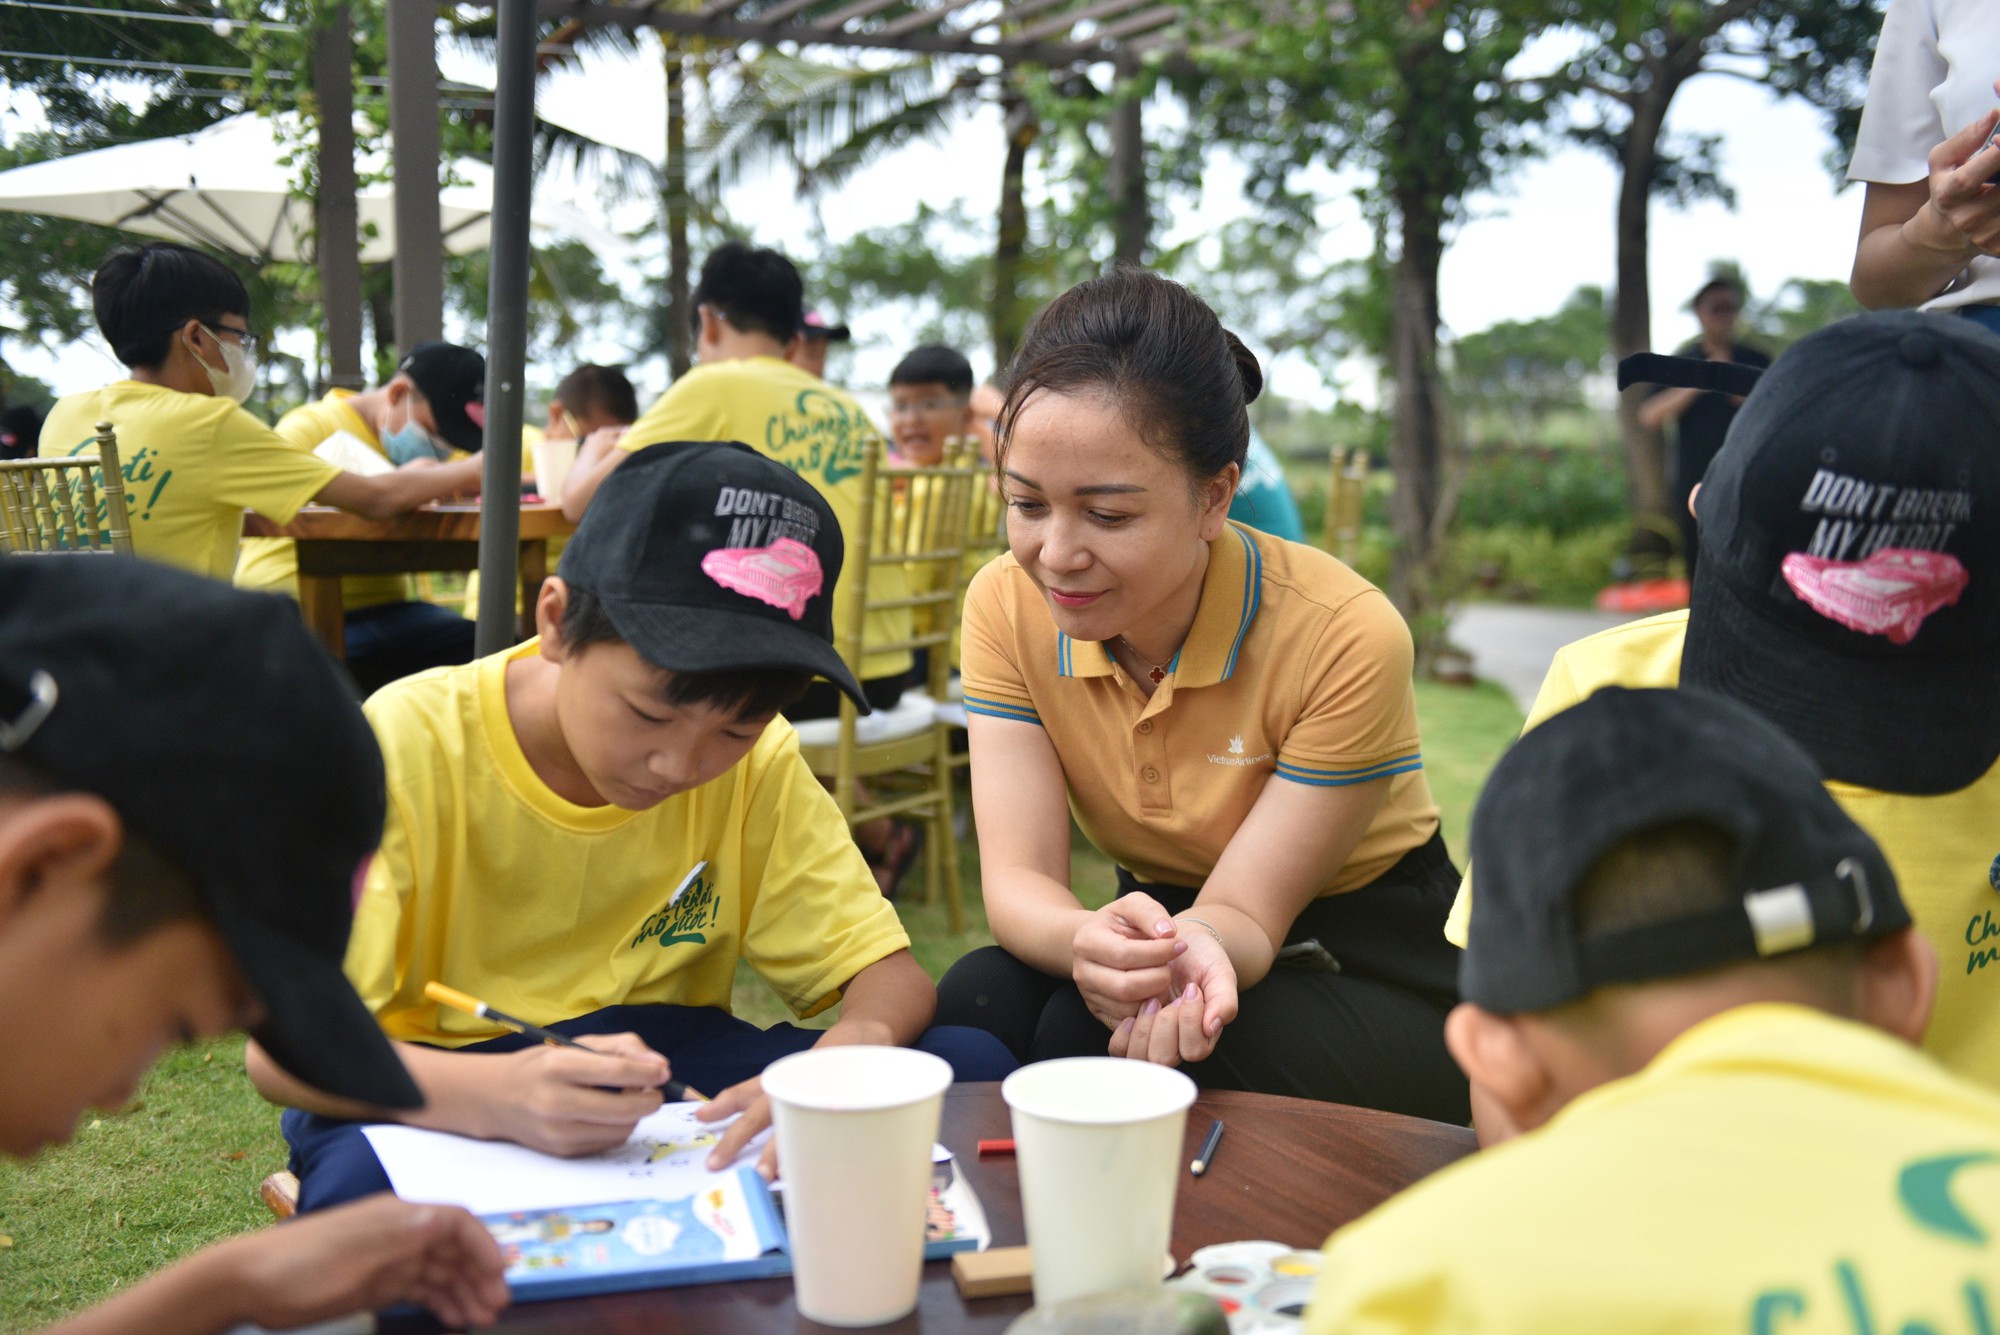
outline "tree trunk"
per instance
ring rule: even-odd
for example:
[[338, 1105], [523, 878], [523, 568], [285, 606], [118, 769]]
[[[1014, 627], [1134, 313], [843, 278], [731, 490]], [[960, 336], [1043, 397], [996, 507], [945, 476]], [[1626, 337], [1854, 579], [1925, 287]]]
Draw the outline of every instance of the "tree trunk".
[[[1631, 85], [1630, 118], [1621, 152], [1621, 176], [1616, 218], [1617, 280], [1611, 331], [1615, 358], [1650, 350], [1649, 207], [1659, 168], [1659, 143], [1669, 108], [1681, 85], [1702, 70], [1710, 41], [1730, 24], [1755, 10], [1760, 0], [1725, 0], [1706, 10], [1688, 31], [1668, 30], [1662, 44], [1645, 61]], [[1678, 517], [1670, 513], [1664, 433], [1643, 427], [1637, 418], [1645, 387], [1635, 386], [1621, 395], [1619, 409], [1620, 436], [1634, 527], [1629, 550], [1639, 574], [1660, 573], [1678, 538]]]
[[363, 293], [374, 337], [375, 384], [385, 383], [396, 362], [396, 339], [393, 264], [386, 262], [364, 266]]
[[1142, 101], [1132, 84], [1138, 74], [1137, 62], [1129, 58], [1119, 61], [1119, 83], [1110, 114], [1112, 150], [1108, 184], [1114, 212], [1114, 264], [1138, 266], [1145, 262], [1149, 229], [1149, 207], [1145, 157]]
[[1445, 592], [1441, 586], [1444, 539], [1451, 518], [1446, 486], [1445, 393], [1438, 361], [1438, 281], [1447, 203], [1465, 188], [1454, 165], [1459, 158], [1446, 139], [1453, 131], [1434, 110], [1449, 99], [1448, 82], [1462, 76], [1438, 26], [1419, 35], [1400, 53], [1397, 119], [1402, 132], [1385, 181], [1395, 207], [1400, 249], [1391, 276], [1390, 369], [1395, 381], [1390, 456], [1394, 485], [1390, 510], [1395, 541], [1388, 592], [1409, 623], [1416, 642], [1418, 671], [1424, 673], [1444, 636]]
[[993, 285], [989, 308], [989, 325], [994, 351], [996, 380], [1004, 374], [1024, 333], [1027, 319], [1020, 288], [1028, 229], [1024, 190], [1025, 161], [1039, 134], [1040, 122], [1027, 98], [1017, 90], [1012, 69], [1007, 74], [1001, 100], [1008, 140], [999, 205], [997, 232], [993, 263]]
[[685, 92], [686, 59], [670, 47], [666, 59], [667, 103], [667, 158], [662, 185], [669, 247], [667, 284], [666, 337], [670, 376], [677, 381], [693, 364], [693, 339], [689, 276], [691, 263], [688, 230], [689, 203], [685, 149], [686, 123]]
[[1419, 189], [1397, 191], [1401, 250], [1392, 275], [1391, 362], [1395, 383], [1390, 461], [1395, 483], [1391, 507], [1395, 543], [1389, 593], [1416, 633], [1421, 653], [1443, 628], [1430, 623], [1443, 611], [1436, 587], [1442, 535], [1439, 510], [1444, 488], [1444, 431], [1443, 388], [1438, 365], [1438, 275], [1442, 252], [1442, 210], [1437, 198]]
[[[1621, 158], [1621, 177], [1616, 209], [1616, 283], [1610, 335], [1615, 359], [1651, 349], [1649, 262], [1649, 207], [1658, 167], [1658, 145], [1668, 107], [1677, 86], [1662, 69], [1655, 69], [1653, 81], [1636, 95]], [[1633, 529], [1628, 550], [1643, 568], [1661, 561], [1671, 549], [1674, 524], [1669, 512], [1664, 434], [1639, 422], [1639, 407], [1648, 390], [1636, 385], [1619, 396], [1618, 417]]]
[[362, 303], [354, 158], [353, 109], [353, 42], [351, 14], [343, 4], [328, 9], [323, 27], [315, 33], [312, 68], [320, 125], [316, 141], [318, 189], [315, 234], [327, 362], [324, 385], [359, 390], [367, 385], [361, 369]]

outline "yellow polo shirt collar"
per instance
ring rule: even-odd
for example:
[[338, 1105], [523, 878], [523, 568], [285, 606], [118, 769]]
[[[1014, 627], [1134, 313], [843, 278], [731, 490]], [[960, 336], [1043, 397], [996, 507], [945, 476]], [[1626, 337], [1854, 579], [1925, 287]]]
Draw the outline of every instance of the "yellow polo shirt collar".
[[[1217, 684], [1232, 677], [1241, 648], [1256, 617], [1261, 601], [1262, 557], [1247, 534], [1232, 523], [1222, 536], [1208, 544], [1208, 560], [1196, 616], [1183, 646], [1166, 665], [1176, 688], [1186, 689]], [[1057, 668], [1059, 676], [1081, 678], [1112, 675], [1114, 663], [1105, 642], [1077, 641], [1059, 631], [1057, 638]]]

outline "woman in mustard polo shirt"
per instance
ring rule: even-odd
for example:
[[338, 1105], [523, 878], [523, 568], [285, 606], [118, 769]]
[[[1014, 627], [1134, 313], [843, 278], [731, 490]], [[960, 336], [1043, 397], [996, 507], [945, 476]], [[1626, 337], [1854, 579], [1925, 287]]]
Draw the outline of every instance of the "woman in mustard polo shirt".
[[[1456, 952], [1441, 932], [1457, 883], [1421, 767], [1407, 627], [1381, 592], [1326, 553], [1233, 525], [1226, 519], [1249, 439], [1246, 407], [1263, 383], [1255, 359], [1185, 287], [1130, 269], [1074, 287], [1036, 317], [1017, 356], [1001, 421], [1000, 455], [1010, 550], [975, 577], [964, 610], [963, 675], [986, 906], [997, 944], [962, 957], [941, 982], [938, 1022], [987, 1028], [1024, 1060], [1105, 1053], [1186, 1066], [1199, 1083], [1347, 1102], [1463, 1122], [1467, 1085], [1443, 1047], [1443, 1018], [1455, 999]], [[1101, 910], [1084, 909], [1070, 889], [1070, 815], [1118, 867], [1121, 896]]]

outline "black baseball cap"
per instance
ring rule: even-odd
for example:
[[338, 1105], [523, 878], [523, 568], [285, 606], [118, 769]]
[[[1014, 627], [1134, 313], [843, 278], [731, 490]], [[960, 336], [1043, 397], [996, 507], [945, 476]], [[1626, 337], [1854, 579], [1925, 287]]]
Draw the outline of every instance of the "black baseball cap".
[[442, 437], [454, 448], [471, 454], [482, 449], [485, 415], [483, 400], [487, 367], [483, 355], [473, 349], [446, 342], [427, 342], [416, 345], [398, 364], [397, 372], [408, 376], [430, 406]]
[[[1495, 765], [1472, 817], [1470, 847], [1477, 878], [1458, 986], [1463, 999], [1499, 1013], [1539, 1012], [1575, 1000], [1607, 984], [1643, 982], [1832, 943], [1882, 937], [1911, 925], [1888, 862], [1872, 840], [1833, 800], [1810, 756], [1775, 726], [1735, 701], [1695, 689], [1630, 690], [1606, 688], [1528, 731]], [[1742, 901], [1695, 915], [1584, 936], [1573, 913], [1576, 892], [1597, 860], [1633, 834], [1677, 822], [1701, 822], [1728, 837], [1735, 847], [1733, 877]]]
[[193, 877], [204, 907], [263, 1008], [263, 1020], [251, 1033], [281, 1067], [318, 1089], [380, 1107], [410, 1108], [424, 1100], [342, 969], [361, 871], [379, 843], [385, 814], [385, 774], [377, 744], [340, 670], [306, 631], [291, 600], [253, 593], [143, 559], [51, 554], [0, 558], [0, 747], [55, 781], [104, 798], [128, 828]]
[[558, 572], [566, 583], [597, 596], [615, 628], [645, 661], [670, 671], [717, 672], [754, 668], [800, 668], [826, 678], [869, 713], [862, 690], [832, 644], [832, 602], [845, 551], [838, 521], [824, 498], [796, 473], [739, 442], [667, 442], [640, 449], [607, 476], [561, 555]]
[[1729, 695], [1772, 719], [1807, 749], [1830, 778], [1888, 792], [1935, 794], [1962, 789], [2000, 761], [2000, 368], [2000, 338], [1964, 318], [1898, 311], [1843, 320], [1803, 339], [1780, 357], [1750, 391], [1696, 497], [1700, 557], [1693, 586], [1681, 681]]
[[837, 341], [850, 341], [852, 337], [850, 326], [844, 323], [836, 324], [828, 324], [820, 312], [812, 308], [807, 308], [803, 314], [801, 322], [802, 327], [801, 332], [810, 337], [822, 338], [830, 342]]

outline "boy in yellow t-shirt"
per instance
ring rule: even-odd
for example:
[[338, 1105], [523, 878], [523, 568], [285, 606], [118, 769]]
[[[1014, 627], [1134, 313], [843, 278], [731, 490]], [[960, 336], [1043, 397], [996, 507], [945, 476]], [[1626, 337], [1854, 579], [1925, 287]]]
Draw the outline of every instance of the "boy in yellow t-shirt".
[[[382, 469], [418, 461], [438, 462], [479, 451], [483, 442], [485, 358], [474, 349], [443, 342], [426, 342], [410, 350], [386, 384], [359, 393], [335, 387], [317, 401], [289, 411], [276, 423], [277, 435], [310, 455], [332, 440], [380, 456]], [[343, 578], [344, 661], [364, 696], [392, 680], [432, 667], [469, 661], [474, 651], [474, 627], [465, 617], [415, 598], [408, 576], [378, 575]], [[246, 538], [234, 578], [238, 586], [298, 596], [296, 545], [286, 538]]]
[[58, 400], [43, 426], [38, 452], [44, 457], [66, 457], [95, 450], [96, 423], [108, 421], [116, 428], [136, 554], [227, 581], [235, 569], [245, 510], [285, 524], [310, 500], [373, 517], [386, 517], [480, 486], [476, 460], [372, 476], [355, 475], [291, 446], [240, 406], [256, 385], [248, 294], [240, 279], [222, 263], [182, 245], [159, 242], [112, 252], [92, 279], [96, 324], [132, 378]]
[[[997, 1042], [973, 1030], [930, 1029], [936, 994], [847, 833], [839, 811], [804, 764], [791, 728], [775, 717], [817, 672], [854, 697], [860, 690], [831, 646], [830, 591], [843, 559], [838, 524], [820, 495], [792, 472], [738, 444], [682, 443], [641, 451], [607, 480], [536, 606], [540, 639], [460, 668], [439, 669], [385, 688], [366, 707], [385, 751], [392, 814], [361, 896], [346, 971], [403, 1056], [428, 1104], [407, 1114], [331, 1097], [291, 1079], [253, 1050], [251, 1075], [268, 1098], [293, 1106], [283, 1119], [308, 1211], [389, 1186], [356, 1121], [392, 1119], [573, 1155], [618, 1145], [659, 1102], [668, 1076], [717, 1095], [703, 1118], [745, 1113], [718, 1144], [713, 1163], [726, 1164], [769, 1119], [757, 1076], [772, 1059], [819, 1044], [917, 1044], [950, 1060], [962, 1079], [996, 1079], [1014, 1064]], [[728, 1012], [737, 962], [748, 961], [801, 1019], [841, 1002], [840, 1020], [824, 1032], [783, 1024], [761, 1032]], [[505, 1012], [589, 1039], [596, 1053], [542, 1046], [426, 1000], [423, 987], [434, 979], [478, 996]]]
[[1485, 1335], [1580, 1335], [1636, 1331], [1991, 1332], [2000, 1306], [2000, 1100], [1916, 1049], [1937, 983], [1937, 958], [1911, 924], [1886, 858], [1827, 792], [1811, 757], [1770, 723], [1730, 700], [1697, 691], [1610, 688], [1528, 732], [1495, 768], [1472, 820], [1471, 845], [1480, 880], [1447, 1043], [1475, 1087], [1517, 1135], [1421, 1183], [1334, 1235], [1306, 1325], [1315, 1335], [1477, 1331]]
[[[390, 1105], [413, 1105], [420, 1096], [340, 971], [355, 875], [383, 828], [381, 757], [349, 690], [289, 605], [148, 561], [54, 556], [0, 560], [0, 1013], [0, 1155], [19, 1160], [70, 1138], [85, 1107], [121, 1108], [166, 1047], [247, 1027], [297, 1073], [345, 1096]], [[429, 1305], [451, 1327], [488, 1324], [507, 1300], [500, 1249], [467, 1211], [379, 1197], [298, 1224], [255, 1230], [200, 1250], [61, 1325], [71, 1335], [219, 1335], [247, 1324], [286, 1329], [409, 1300]], [[33, 1274], [33, 1247], [10, 1257], [17, 1285]], [[105, 1162], [98, 1171], [115, 1179], [132, 1166]]]

